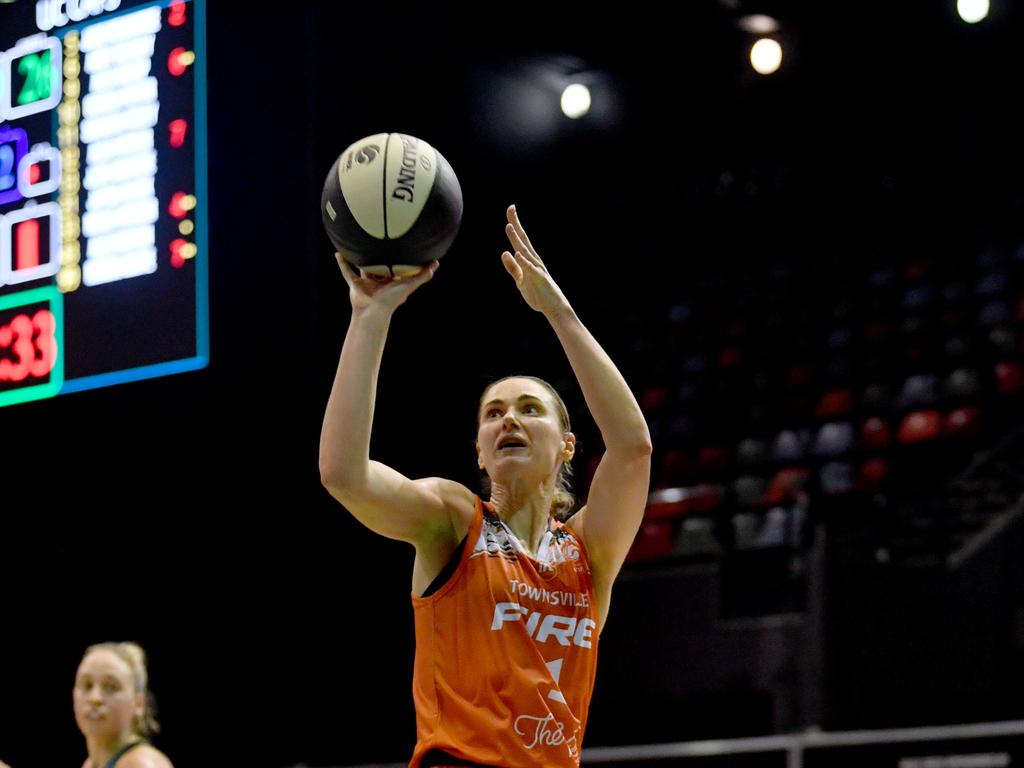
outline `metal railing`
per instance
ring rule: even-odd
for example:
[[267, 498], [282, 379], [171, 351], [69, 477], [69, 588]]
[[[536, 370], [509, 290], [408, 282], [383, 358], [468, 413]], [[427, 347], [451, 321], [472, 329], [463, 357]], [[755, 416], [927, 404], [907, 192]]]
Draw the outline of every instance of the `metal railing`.
[[[785, 766], [789, 768], [842, 765], [855, 765], [865, 768], [994, 768], [1019, 765], [1024, 758], [1024, 720], [1000, 722], [832, 733], [813, 731], [796, 734], [763, 737], [610, 747], [584, 748], [582, 758], [582, 765], [642, 766], [647, 763], [714, 764], [714, 758], [733, 756], [763, 756], [764, 762], [744, 762], [743, 765]], [[407, 762], [363, 764], [346, 768], [405, 768]], [[864, 749], [873, 747], [893, 747], [887, 751]]]

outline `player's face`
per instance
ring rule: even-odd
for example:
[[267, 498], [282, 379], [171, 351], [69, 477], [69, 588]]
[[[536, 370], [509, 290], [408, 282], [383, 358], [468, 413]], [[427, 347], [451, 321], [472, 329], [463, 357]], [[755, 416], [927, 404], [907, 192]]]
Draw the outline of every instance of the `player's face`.
[[87, 654], [77, 670], [73, 695], [74, 714], [78, 725], [84, 735], [113, 740], [130, 735], [133, 729], [133, 717], [140, 713], [144, 704], [144, 695], [135, 693], [133, 674], [128, 664], [108, 649], [96, 649]]
[[558, 470], [567, 449], [571, 450], [571, 436], [563, 431], [556, 404], [550, 392], [543, 385], [526, 378], [510, 378], [495, 383], [485, 393], [480, 411], [477, 444], [480, 465], [493, 481], [506, 482], [516, 475], [527, 475], [539, 482]]

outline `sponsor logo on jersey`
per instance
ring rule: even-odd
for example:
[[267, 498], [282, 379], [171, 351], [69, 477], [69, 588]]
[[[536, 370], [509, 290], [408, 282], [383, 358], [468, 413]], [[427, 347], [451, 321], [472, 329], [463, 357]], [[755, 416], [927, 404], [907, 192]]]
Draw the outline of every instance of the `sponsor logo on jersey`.
[[555, 719], [554, 715], [549, 712], [543, 716], [520, 715], [513, 723], [514, 732], [522, 739], [524, 748], [531, 750], [540, 747], [564, 747], [575, 762], [579, 763], [578, 729], [571, 735], [567, 735], [564, 723]]
[[593, 619], [542, 613], [538, 611], [532, 611], [516, 602], [498, 602], [495, 606], [491, 627], [492, 631], [501, 631], [507, 623], [523, 622], [528, 635], [539, 643], [545, 643], [553, 640], [563, 646], [573, 645], [587, 649], [592, 648], [592, 638], [596, 623]]

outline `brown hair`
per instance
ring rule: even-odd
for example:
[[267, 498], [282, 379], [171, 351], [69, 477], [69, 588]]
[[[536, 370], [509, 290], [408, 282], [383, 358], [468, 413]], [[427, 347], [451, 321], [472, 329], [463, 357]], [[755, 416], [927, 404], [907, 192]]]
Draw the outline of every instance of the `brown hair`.
[[[576, 503], [575, 496], [571, 493], [570, 482], [572, 475], [571, 459], [562, 462], [556, 480], [556, 486], [550, 514], [556, 519], [562, 522], [568, 519]], [[562, 398], [552, 385], [546, 381], [538, 377], [527, 375], [510, 375], [492, 381], [485, 386], [480, 398], [477, 420], [479, 428], [480, 412], [483, 408], [485, 395], [489, 389], [502, 382], [514, 378], [520, 378], [532, 381], [544, 387], [552, 396], [563, 432], [571, 432], [568, 410]], [[490, 478], [484, 471], [482, 480], [485, 492], [490, 493]]]
[[83, 659], [92, 652], [98, 650], [109, 650], [128, 665], [132, 673], [134, 688], [135, 692], [144, 694], [145, 702], [143, 714], [133, 717], [133, 729], [137, 735], [145, 737], [151, 734], [159, 732], [159, 725], [156, 719], [156, 702], [152, 692], [148, 688], [148, 673], [145, 653], [141, 646], [133, 642], [104, 642], [89, 646], [83, 655]]

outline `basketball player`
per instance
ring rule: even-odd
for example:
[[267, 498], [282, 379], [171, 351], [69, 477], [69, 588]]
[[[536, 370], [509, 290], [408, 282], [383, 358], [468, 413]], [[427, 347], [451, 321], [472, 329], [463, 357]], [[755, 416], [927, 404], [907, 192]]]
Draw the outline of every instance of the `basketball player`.
[[144, 650], [135, 643], [99, 643], [87, 649], [77, 671], [73, 693], [73, 706], [77, 724], [85, 738], [88, 755], [82, 768], [172, 768], [172, 764], [165, 755], [148, 743], [147, 737], [160, 729], [155, 718], [155, 703], [148, 686], [146, 660]]
[[[418, 739], [409, 767], [450, 766], [578, 766], [595, 671], [598, 638], [608, 613], [612, 585], [640, 525], [648, 493], [651, 441], [641, 410], [617, 368], [575, 314], [528, 239], [513, 207], [508, 208], [506, 233], [513, 250], [502, 253], [502, 262], [528, 306], [547, 318], [567, 355], [606, 447], [593, 479], [588, 503], [563, 522], [573, 504], [563, 481], [576, 444], [562, 399], [545, 381], [521, 375], [493, 382], [484, 392], [478, 409], [477, 455], [491, 487], [487, 502], [457, 482], [435, 477], [412, 480], [368, 457], [379, 366], [392, 314], [410, 294], [434, 276], [437, 261], [415, 276], [380, 282], [357, 276], [339, 253], [337, 261], [349, 286], [352, 314], [324, 419], [320, 447], [322, 484], [359, 520], [378, 534], [411, 543], [416, 551], [411, 583], [416, 637], [413, 690]], [[410, 432], [427, 441], [431, 431], [444, 428], [443, 418], [413, 390], [407, 403]]]
[[[155, 703], [152, 693], [148, 690], [145, 652], [135, 643], [116, 643], [108, 642], [88, 647], [77, 670], [73, 692], [73, 708], [77, 724], [85, 738], [88, 757], [81, 768], [174, 768], [167, 757], [148, 743], [147, 736], [159, 730], [155, 717]], [[0, 760], [0, 768], [11, 767]]]

